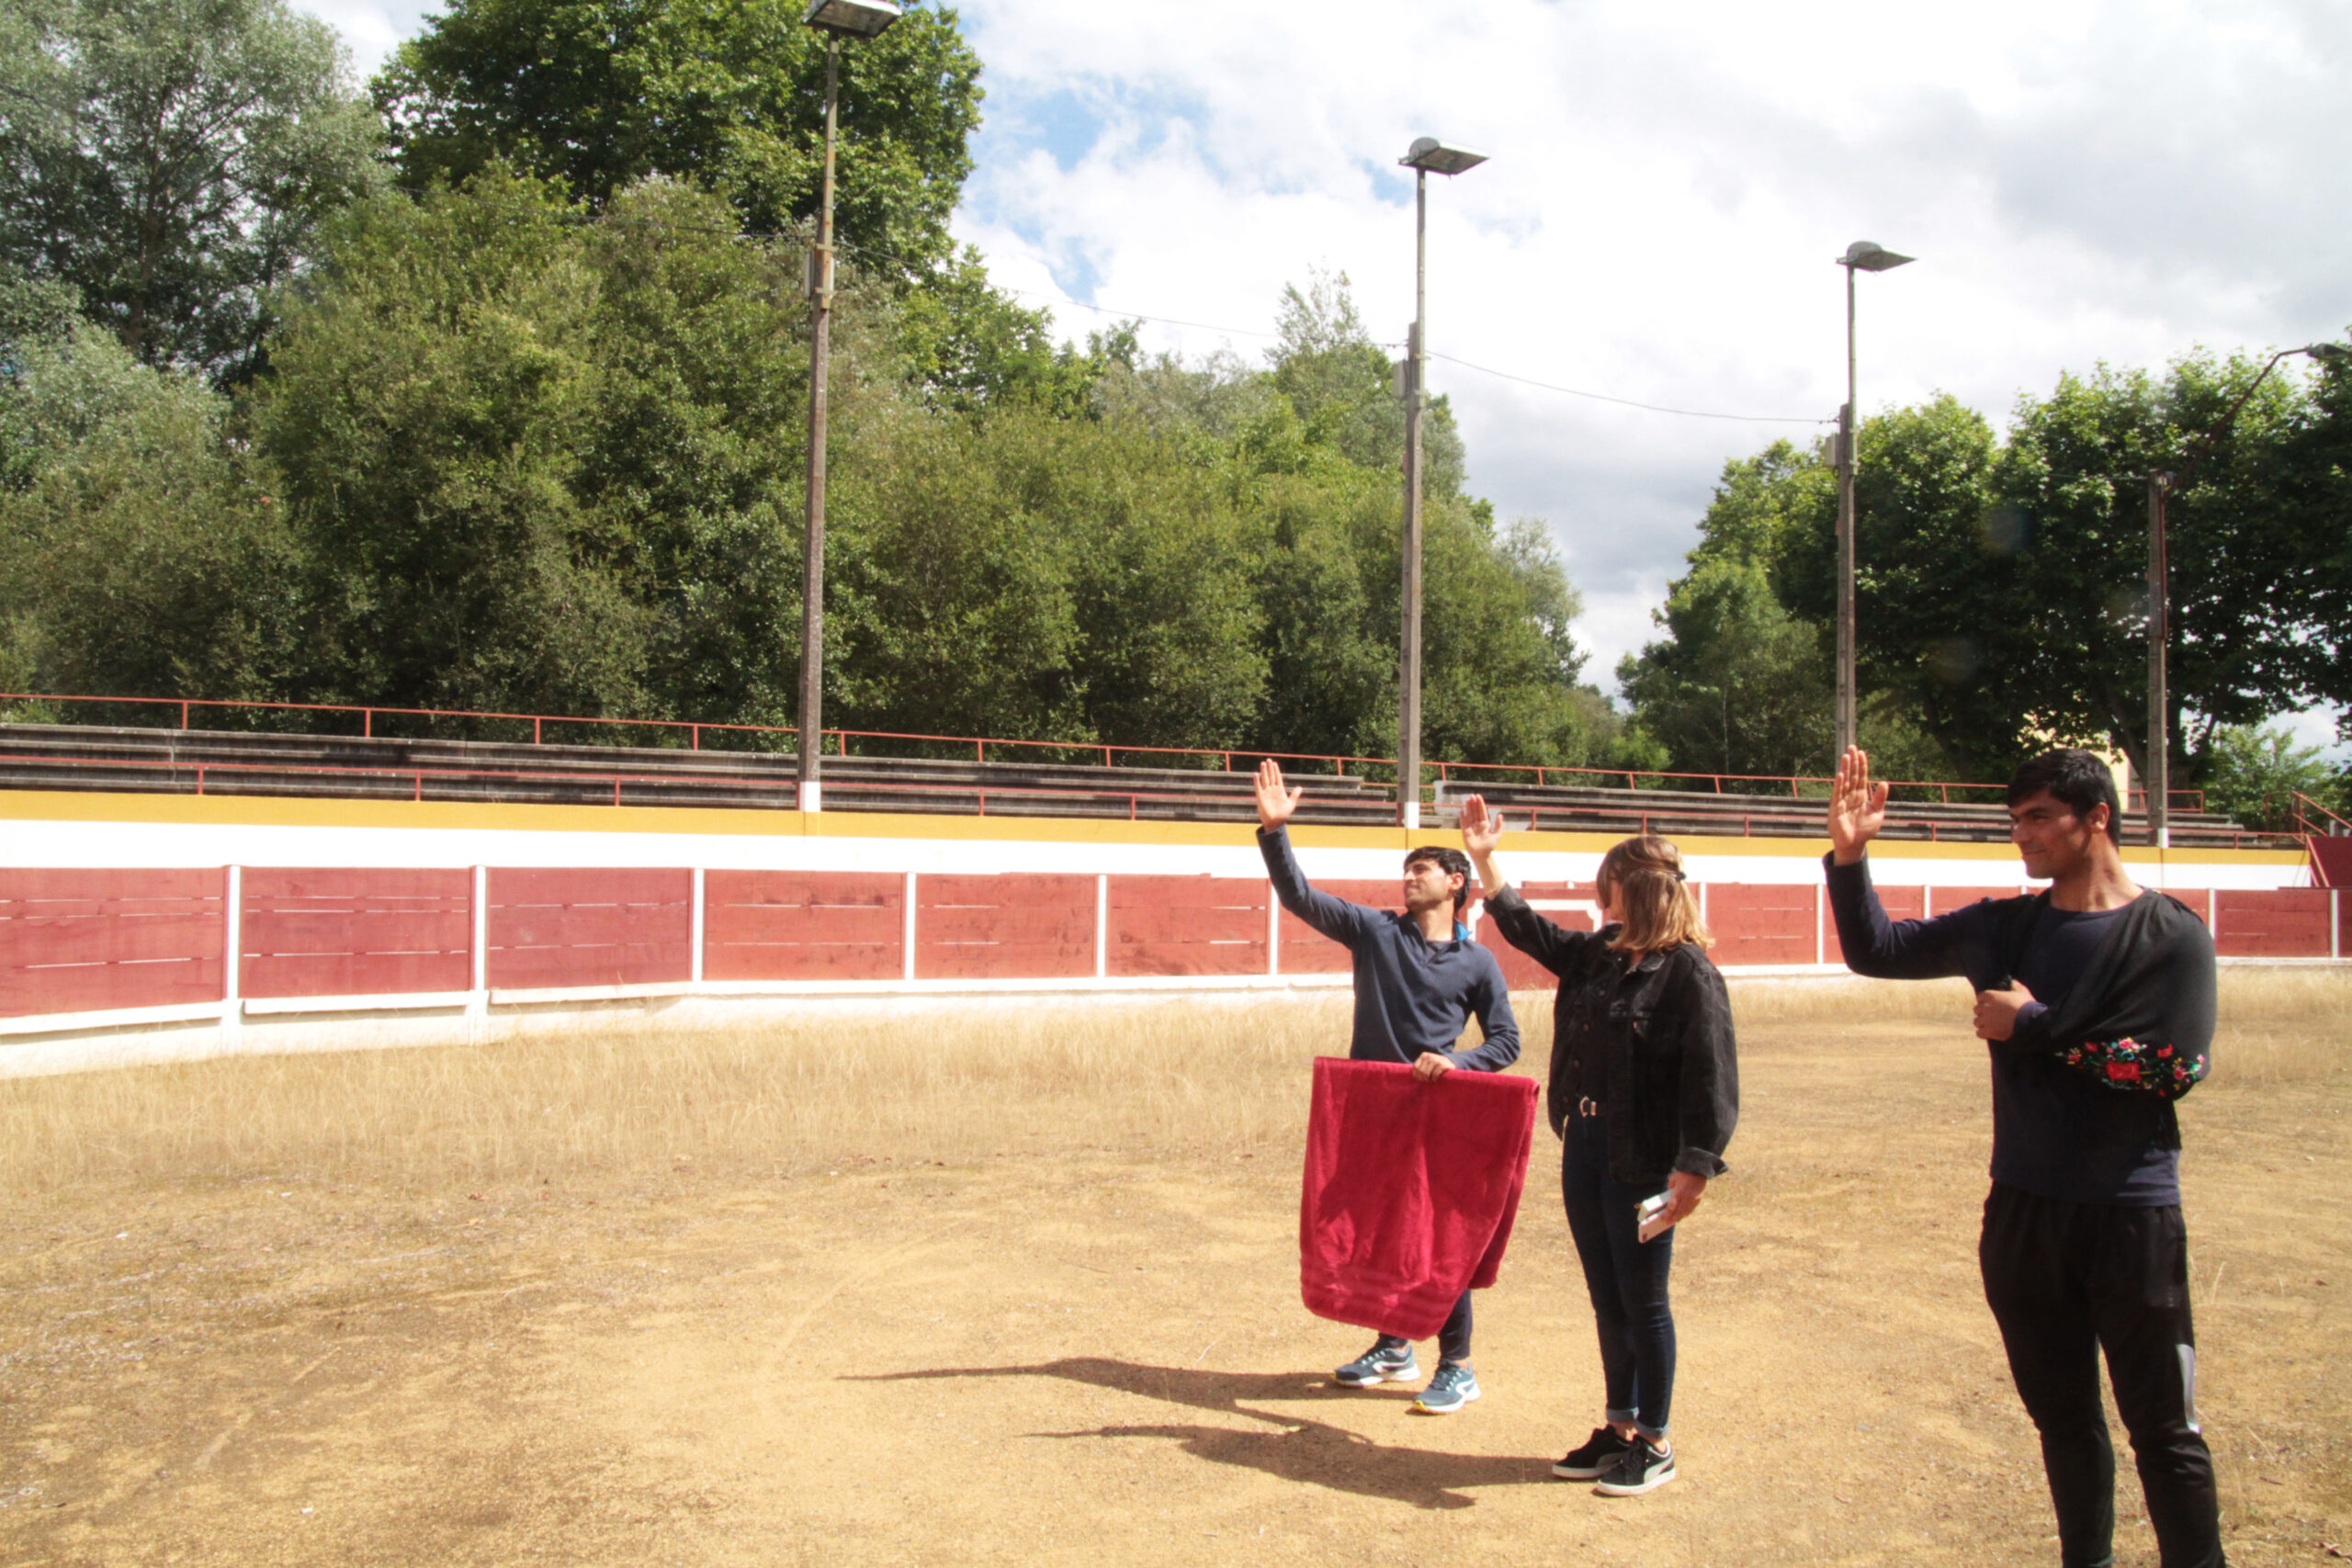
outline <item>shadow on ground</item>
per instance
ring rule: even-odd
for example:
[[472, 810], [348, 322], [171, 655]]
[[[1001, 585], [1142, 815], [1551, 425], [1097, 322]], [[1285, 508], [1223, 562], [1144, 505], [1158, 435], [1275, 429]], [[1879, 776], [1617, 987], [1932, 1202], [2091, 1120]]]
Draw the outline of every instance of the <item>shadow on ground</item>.
[[1372, 1402], [1393, 1406], [1410, 1397], [1404, 1389], [1358, 1390], [1333, 1384], [1326, 1375], [1306, 1373], [1245, 1373], [1140, 1364], [1102, 1358], [1069, 1358], [1029, 1365], [952, 1368], [851, 1377], [842, 1381], [889, 1382], [1025, 1377], [1053, 1378], [1265, 1423], [1267, 1431], [1188, 1424], [1136, 1424], [1030, 1435], [1039, 1439], [1156, 1438], [1176, 1441], [1186, 1453], [1215, 1463], [1251, 1469], [1280, 1479], [1433, 1509], [1464, 1508], [1476, 1506], [1466, 1488], [1547, 1483], [1548, 1461], [1532, 1458], [1455, 1453], [1380, 1443], [1336, 1425], [1250, 1407], [1248, 1402]]

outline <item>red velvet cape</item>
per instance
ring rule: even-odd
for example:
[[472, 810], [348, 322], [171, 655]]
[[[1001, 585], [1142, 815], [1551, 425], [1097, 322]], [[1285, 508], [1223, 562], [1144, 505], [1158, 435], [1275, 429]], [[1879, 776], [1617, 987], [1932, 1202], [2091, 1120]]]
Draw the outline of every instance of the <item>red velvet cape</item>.
[[1434, 1337], [1464, 1290], [1493, 1284], [1515, 1221], [1531, 1145], [1537, 1087], [1531, 1078], [1456, 1069], [1430, 1083], [1414, 1082], [1408, 1066], [1328, 1057], [1316, 1060], [1301, 1204], [1301, 1286], [1305, 1305], [1317, 1315], [1413, 1340]]

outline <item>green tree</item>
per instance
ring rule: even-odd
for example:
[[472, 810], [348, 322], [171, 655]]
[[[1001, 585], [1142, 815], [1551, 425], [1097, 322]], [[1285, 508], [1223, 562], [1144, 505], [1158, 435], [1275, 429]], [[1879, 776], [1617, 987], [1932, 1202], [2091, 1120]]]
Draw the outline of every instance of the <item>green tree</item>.
[[[317, 560], [321, 663], [311, 689], [348, 701], [777, 722], [790, 714], [797, 671], [798, 481], [806, 378], [805, 305], [789, 253], [737, 241], [717, 199], [662, 180], [619, 194], [596, 224], [545, 187], [492, 170], [462, 192], [385, 197], [358, 209], [338, 230], [316, 289], [290, 316], [271, 382], [254, 397], [254, 429]], [[843, 439], [854, 441], [861, 403], [859, 315], [853, 304], [842, 332], [848, 363], [837, 392]]]
[[[561, 184], [593, 210], [645, 177], [663, 175], [724, 196], [745, 230], [780, 232], [816, 212], [821, 185], [825, 39], [801, 24], [801, 0], [743, 0], [716, 6], [676, 0], [456, 0], [400, 49], [373, 85], [407, 185], [461, 184], [494, 163]], [[842, 49], [836, 208], [842, 242], [868, 273], [913, 279], [952, 260], [947, 224], [971, 165], [967, 141], [978, 122], [979, 65], [951, 8], [916, 4], [882, 37]]]
[[272, 293], [308, 264], [322, 220], [379, 181], [378, 121], [350, 83], [347, 60], [330, 28], [270, 0], [33, 0], [6, 9], [0, 39], [0, 264], [73, 287], [84, 310], [147, 365], [199, 367], [228, 382], [252, 373], [274, 322]]
[[247, 455], [224, 436], [228, 400], [192, 376], [141, 367], [102, 329], [76, 321], [53, 336], [15, 344], [0, 411], [18, 468], [15, 483], [0, 491], [0, 674], [13, 689], [119, 694], [266, 698], [277, 695], [299, 645], [300, 550]]
[[2207, 809], [2226, 815], [2245, 824], [2272, 830], [2285, 830], [2294, 816], [2292, 796], [2297, 794], [2311, 797], [2330, 810], [2344, 811], [2347, 799], [2343, 774], [2324, 759], [2320, 747], [2297, 745], [2290, 729], [2240, 725], [2215, 726], [2207, 750], [2202, 782]]

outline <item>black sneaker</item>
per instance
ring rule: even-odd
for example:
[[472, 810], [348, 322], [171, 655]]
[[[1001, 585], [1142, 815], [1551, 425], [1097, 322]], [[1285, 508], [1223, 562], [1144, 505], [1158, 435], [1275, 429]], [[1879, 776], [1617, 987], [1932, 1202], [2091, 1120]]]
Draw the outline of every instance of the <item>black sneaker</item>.
[[1637, 1436], [1609, 1471], [1600, 1478], [1594, 1489], [1598, 1495], [1609, 1496], [1630, 1496], [1643, 1495], [1674, 1479], [1677, 1474], [1674, 1457], [1670, 1450], [1663, 1451]]
[[1393, 1347], [1378, 1343], [1359, 1358], [1334, 1371], [1334, 1382], [1345, 1386], [1364, 1387], [1376, 1385], [1384, 1382], [1409, 1382], [1419, 1376], [1414, 1348], [1409, 1344]]
[[1611, 1427], [1605, 1426], [1595, 1429], [1587, 1442], [1569, 1452], [1552, 1466], [1552, 1475], [1570, 1480], [1597, 1480], [1610, 1470], [1632, 1445]]

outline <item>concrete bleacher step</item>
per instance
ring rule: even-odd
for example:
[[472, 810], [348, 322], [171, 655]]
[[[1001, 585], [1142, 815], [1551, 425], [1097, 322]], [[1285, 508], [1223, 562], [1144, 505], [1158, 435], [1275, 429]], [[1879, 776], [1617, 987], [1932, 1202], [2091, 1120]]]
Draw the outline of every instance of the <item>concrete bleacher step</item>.
[[[757, 810], [791, 809], [797, 803], [797, 758], [788, 752], [40, 725], [0, 725], [0, 788], [552, 804], [594, 804]], [[1250, 822], [1255, 817], [1250, 772], [856, 755], [824, 759], [828, 803], [841, 810]], [[1644, 830], [1689, 836], [1821, 837], [1820, 798], [1566, 784], [1471, 784], [1454, 779], [1438, 787], [1433, 826], [1453, 827], [1461, 797], [1476, 792], [1509, 813], [1539, 811], [1545, 829], [1617, 834]], [[2009, 828], [2002, 805], [1987, 800], [1894, 802], [1885, 838], [1961, 843], [2006, 841]], [[1298, 820], [1317, 825], [1386, 825], [1396, 818], [1391, 789], [1356, 775], [1301, 771], [1289, 778], [1306, 792]], [[2250, 835], [2232, 820], [2211, 813], [2174, 812], [2173, 841], [2183, 847], [2299, 847], [2293, 837]], [[2126, 842], [2143, 837], [2140, 813], [2125, 814]]]
[[[0, 724], [0, 787], [327, 797], [640, 805], [787, 810], [797, 803], [797, 757], [781, 753], [230, 732], [191, 732]], [[1247, 772], [852, 756], [825, 759], [829, 798], [841, 809], [1234, 820], [1253, 819], [1251, 775]], [[1303, 819], [1322, 822], [1383, 822], [1394, 818], [1386, 791], [1353, 775], [1306, 774]]]

